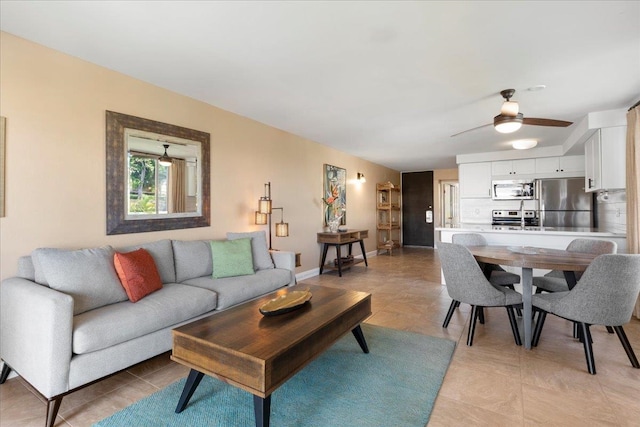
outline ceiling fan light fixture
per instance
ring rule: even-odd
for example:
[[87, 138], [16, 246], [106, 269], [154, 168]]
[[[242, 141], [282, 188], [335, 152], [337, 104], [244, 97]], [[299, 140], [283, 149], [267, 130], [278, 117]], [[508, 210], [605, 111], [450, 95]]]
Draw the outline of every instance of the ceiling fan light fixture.
[[515, 117], [518, 115], [519, 111], [519, 107], [517, 102], [515, 101], [505, 101], [502, 106], [501, 111], [501, 115]]
[[169, 148], [169, 144], [163, 144], [164, 149], [165, 149], [164, 153], [158, 160], [161, 166], [171, 166], [172, 164], [172, 159], [167, 153], [167, 149]]
[[523, 121], [523, 117], [522, 113], [519, 113], [515, 116], [506, 116], [501, 114], [494, 117], [494, 126], [495, 130], [501, 133], [511, 133], [519, 130], [522, 125]]
[[533, 139], [523, 139], [521, 140], [517, 140], [512, 142], [512, 147], [515, 149], [521, 150], [534, 148], [537, 144], [537, 141]]

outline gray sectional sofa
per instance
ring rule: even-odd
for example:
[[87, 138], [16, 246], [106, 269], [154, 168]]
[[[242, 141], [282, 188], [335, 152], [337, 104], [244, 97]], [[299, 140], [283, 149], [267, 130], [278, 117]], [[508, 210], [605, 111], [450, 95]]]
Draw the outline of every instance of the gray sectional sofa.
[[[295, 253], [282, 251], [268, 252], [264, 232], [228, 233], [227, 239], [251, 237], [251, 249], [254, 268], [253, 274], [213, 279], [214, 268], [210, 241], [163, 240], [126, 248], [101, 247], [87, 250], [65, 251], [57, 249], [37, 249], [29, 256], [20, 258], [17, 277], [5, 279], [0, 286], [0, 356], [3, 362], [2, 383], [12, 368], [47, 399], [47, 426], [53, 425], [62, 397], [95, 381], [171, 349], [173, 328], [220, 311], [295, 283]], [[113, 264], [113, 252], [127, 252], [143, 247], [154, 259], [163, 287], [134, 303], [112, 283], [118, 277]]]

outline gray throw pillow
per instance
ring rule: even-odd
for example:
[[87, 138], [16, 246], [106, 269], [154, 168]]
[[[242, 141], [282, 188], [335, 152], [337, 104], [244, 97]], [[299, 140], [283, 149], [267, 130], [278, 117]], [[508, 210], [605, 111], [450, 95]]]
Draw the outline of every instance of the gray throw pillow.
[[226, 236], [228, 240], [233, 240], [243, 238], [251, 238], [251, 245], [254, 269], [256, 270], [273, 269], [274, 265], [268, 250], [266, 238], [266, 233], [263, 231], [256, 231], [252, 232], [228, 232]]
[[114, 265], [114, 251], [112, 247], [106, 246], [98, 248], [77, 250], [68, 250], [48, 248], [41, 248], [33, 251], [32, 256], [37, 259], [42, 273], [50, 287], [70, 295], [74, 298], [74, 315], [82, 313], [102, 306], [128, 300], [127, 295], [119, 280]]

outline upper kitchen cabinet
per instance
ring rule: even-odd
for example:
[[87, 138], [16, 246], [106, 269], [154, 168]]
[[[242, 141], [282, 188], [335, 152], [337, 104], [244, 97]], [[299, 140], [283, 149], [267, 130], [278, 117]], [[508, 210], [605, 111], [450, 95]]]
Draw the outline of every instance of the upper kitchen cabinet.
[[566, 156], [562, 157], [555, 157], [535, 158], [535, 170], [537, 178], [574, 177], [580, 177], [585, 175], [585, 161], [584, 156]]
[[460, 198], [491, 198], [492, 166], [490, 162], [484, 162], [482, 163], [465, 163], [459, 165], [459, 172], [460, 194]]
[[497, 177], [504, 176], [513, 178], [514, 176], [523, 175], [533, 175], [536, 171], [536, 163], [535, 159], [523, 159], [521, 160], [516, 160], [496, 161], [491, 163], [492, 171], [492, 176]]
[[585, 143], [585, 191], [590, 192], [602, 190], [623, 189], [626, 187], [626, 167], [625, 162], [626, 156], [625, 152], [626, 146], [626, 126], [617, 126], [598, 129]]

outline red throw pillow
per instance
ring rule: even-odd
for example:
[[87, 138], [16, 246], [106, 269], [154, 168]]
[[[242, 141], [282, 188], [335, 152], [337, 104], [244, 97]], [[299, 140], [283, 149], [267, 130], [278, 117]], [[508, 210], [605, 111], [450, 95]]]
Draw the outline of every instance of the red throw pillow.
[[130, 301], [135, 303], [147, 295], [162, 288], [162, 282], [153, 257], [143, 248], [127, 253], [115, 253], [114, 260], [116, 271]]

